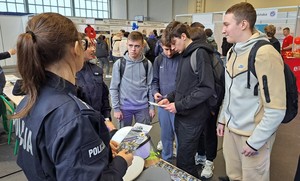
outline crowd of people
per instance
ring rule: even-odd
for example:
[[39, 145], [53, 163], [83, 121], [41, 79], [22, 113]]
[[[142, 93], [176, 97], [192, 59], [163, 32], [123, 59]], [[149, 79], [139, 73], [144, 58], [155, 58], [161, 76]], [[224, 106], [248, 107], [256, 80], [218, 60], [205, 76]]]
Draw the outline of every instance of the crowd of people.
[[[133, 121], [145, 124], [150, 124], [155, 115], [155, 107], [148, 102], [158, 102], [157, 114], [161, 129], [162, 159], [172, 163], [176, 151], [176, 166], [197, 178], [212, 178], [214, 167], [214, 163], [217, 153], [217, 136], [223, 137], [223, 151], [227, 175], [219, 180], [257, 180], [268, 181], [270, 177], [270, 157], [277, 130], [285, 114], [286, 107], [285, 88], [285, 82], [283, 70], [284, 66], [280, 53], [283, 55], [292, 48], [293, 38], [288, 27], [283, 29], [285, 38], [281, 47], [279, 41], [275, 38], [276, 28], [272, 25], [265, 26], [265, 34], [255, 29], [256, 11], [250, 3], [242, 2], [232, 6], [225, 12], [222, 32], [224, 36], [221, 48], [226, 65], [224, 79], [225, 96], [222, 105], [216, 109], [211, 108], [209, 100], [216, 96], [214, 71], [212, 64], [212, 57], [218, 50], [218, 46], [212, 35], [213, 31], [199, 22], [190, 25], [173, 20], [158, 36], [155, 29], [147, 35], [143, 32], [135, 31], [129, 32], [121, 31], [112, 37], [111, 48], [107, 43], [105, 36], [101, 35], [96, 38], [89, 25], [86, 34], [78, 32], [72, 21], [65, 17], [56, 13], [43, 13], [32, 17], [27, 23], [26, 32], [19, 35], [17, 43], [17, 63], [19, 72], [23, 80], [22, 90], [26, 95], [17, 108], [14, 117], [17, 122], [17, 138], [21, 140], [17, 162], [29, 180], [121, 180], [133, 159], [133, 154], [125, 150], [118, 151], [118, 143], [111, 140], [111, 133], [125, 126], [131, 126]], [[250, 50], [258, 40], [270, 41], [273, 46], [267, 45], [258, 50], [255, 63], [257, 78], [251, 75], [251, 83], [258, 86], [259, 94], [254, 96], [254, 86], [247, 89], [247, 63]], [[204, 165], [200, 175], [197, 170], [197, 164]], [[110, 85], [105, 85], [104, 76], [111, 79]], [[118, 121], [118, 125], [112, 124], [112, 116]], [[194, 56], [196, 60], [195, 65], [191, 65]], [[110, 60], [114, 62], [110, 71]], [[89, 61], [97, 58], [97, 63]]]

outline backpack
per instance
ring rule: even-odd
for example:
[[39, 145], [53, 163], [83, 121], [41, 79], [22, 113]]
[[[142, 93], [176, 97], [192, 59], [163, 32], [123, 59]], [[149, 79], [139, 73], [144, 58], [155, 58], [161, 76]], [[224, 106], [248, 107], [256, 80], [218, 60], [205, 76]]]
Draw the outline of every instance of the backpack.
[[[211, 97], [208, 101], [208, 105], [210, 106], [210, 109], [216, 113], [217, 113], [223, 101], [225, 93], [225, 69], [223, 61], [221, 58], [221, 57], [220, 53], [215, 50], [214, 51], [214, 52], [210, 54], [210, 55], [212, 59], [211, 64], [213, 72], [215, 84], [215, 90], [216, 94]], [[198, 74], [197, 69], [197, 63], [196, 56], [198, 48], [192, 54], [190, 60], [191, 65], [192, 69], [195, 74]]]
[[[126, 65], [126, 60], [123, 56], [120, 60], [120, 80], [122, 80], [122, 76], [123, 77]], [[146, 80], [148, 80], [148, 59], [144, 58], [142, 62], [145, 69], [146, 75]]]
[[96, 48], [96, 56], [97, 58], [104, 57], [108, 57], [109, 55], [108, 50], [108, 46], [105, 41], [104, 41], [100, 40], [102, 41], [97, 41]]
[[[286, 111], [284, 119], [283, 118], [282, 123], [287, 123], [294, 119], [298, 112], [298, 94], [296, 80], [295, 76], [287, 64], [284, 63], [284, 72], [286, 87]], [[256, 78], [258, 78], [257, 77], [254, 64], [257, 51], [261, 46], [268, 45], [273, 45], [269, 42], [264, 40], [259, 40], [252, 48], [249, 55], [248, 62], [247, 83], [247, 88], [250, 88], [250, 70]], [[255, 86], [254, 95], [258, 97], [258, 82]], [[266, 99], [266, 102], [270, 102], [269, 96], [265, 95]]]

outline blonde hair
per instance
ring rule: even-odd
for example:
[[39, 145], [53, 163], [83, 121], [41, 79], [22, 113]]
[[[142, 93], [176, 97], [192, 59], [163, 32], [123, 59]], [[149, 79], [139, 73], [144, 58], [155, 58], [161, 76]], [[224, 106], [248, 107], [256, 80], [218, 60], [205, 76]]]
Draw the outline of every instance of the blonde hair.
[[273, 25], [267, 25], [264, 29], [264, 30], [268, 37], [274, 37], [274, 36], [276, 33], [276, 27]]

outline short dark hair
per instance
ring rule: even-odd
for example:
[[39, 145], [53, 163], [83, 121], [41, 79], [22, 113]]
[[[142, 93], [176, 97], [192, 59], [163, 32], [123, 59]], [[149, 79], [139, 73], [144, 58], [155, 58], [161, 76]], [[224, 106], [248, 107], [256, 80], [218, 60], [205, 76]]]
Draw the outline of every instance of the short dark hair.
[[173, 21], [169, 23], [165, 29], [164, 33], [165, 35], [166, 41], [171, 44], [171, 40], [172, 38], [171, 36], [172, 30], [178, 25], [182, 23], [178, 21]]
[[168, 37], [165, 30], [164, 30], [162, 34], [161, 39], [159, 40], [162, 45], [164, 46], [171, 47], [171, 43], [172, 42], [168, 41]]
[[207, 37], [211, 37], [213, 33], [213, 31], [209, 28], [207, 29], [205, 29], [205, 33]]
[[202, 23], [198, 22], [195, 22], [190, 25], [192, 27], [200, 28], [204, 29], [205, 27]]
[[286, 27], [282, 30], [285, 30], [290, 31], [290, 28], [288, 27]]
[[180, 23], [182, 24], [178, 24], [175, 28], [172, 29], [170, 37], [171, 38], [177, 37], [177, 38], [181, 37], [181, 36], [183, 33], [186, 34], [187, 38], [190, 38], [190, 27], [188, 25], [184, 24]]
[[253, 6], [249, 3], [245, 2], [241, 2], [241, 3], [236, 4], [230, 7], [225, 13], [226, 14], [230, 14], [231, 12], [234, 16], [237, 23], [238, 25], [241, 21], [245, 20], [249, 22], [250, 28], [252, 31], [254, 28], [254, 26], [256, 21], [257, 15], [256, 16], [256, 11]]
[[202, 28], [195, 27], [191, 27], [190, 30], [190, 36], [193, 41], [199, 40], [199, 41], [203, 42], [207, 40], [207, 38], [205, 32]]
[[138, 31], [132, 31], [128, 36], [128, 40], [136, 41], [141, 40], [143, 43], [144, 39], [142, 33]]
[[124, 35], [124, 37], [128, 38], [128, 37], [130, 33], [129, 32], [125, 32]]

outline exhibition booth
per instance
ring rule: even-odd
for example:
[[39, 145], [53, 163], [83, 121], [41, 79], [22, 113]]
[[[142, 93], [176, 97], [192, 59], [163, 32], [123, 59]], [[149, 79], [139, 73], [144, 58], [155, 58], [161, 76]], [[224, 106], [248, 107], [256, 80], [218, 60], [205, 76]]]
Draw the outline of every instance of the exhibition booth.
[[[257, 15], [257, 20], [255, 26], [257, 30], [264, 32], [264, 27], [270, 24], [274, 25], [276, 28], [276, 32], [275, 36], [279, 41], [282, 45], [283, 38], [284, 40], [283, 29], [289, 26], [291, 34], [294, 38], [292, 51], [288, 52], [283, 58], [286, 64], [288, 64], [291, 69], [296, 77], [297, 81], [298, 92], [300, 92], [300, 11], [300, 6], [289, 6], [287, 7], [282, 7], [266, 8], [256, 9]], [[194, 22], [200, 22], [207, 28], [212, 29], [214, 33], [213, 35], [218, 45], [218, 51], [221, 52], [221, 48], [223, 36], [222, 33], [223, 21], [223, 17], [226, 12], [215, 12], [211, 13], [206, 13], [188, 14], [176, 15], [175, 20], [183, 22], [190, 24]]]

